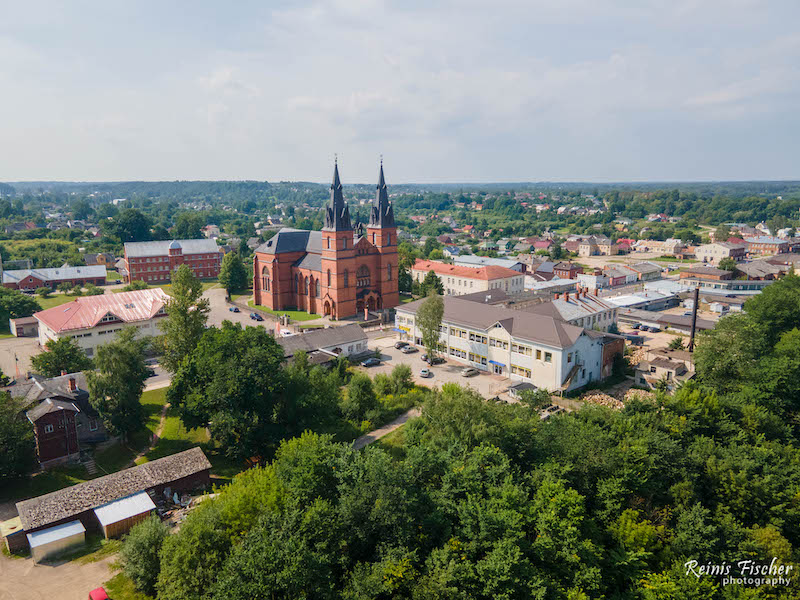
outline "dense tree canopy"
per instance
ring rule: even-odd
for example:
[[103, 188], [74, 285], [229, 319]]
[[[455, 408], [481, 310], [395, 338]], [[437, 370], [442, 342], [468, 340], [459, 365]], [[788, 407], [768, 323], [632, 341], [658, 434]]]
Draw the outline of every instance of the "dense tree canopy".
[[44, 351], [32, 357], [31, 361], [33, 369], [38, 373], [46, 377], [55, 377], [60, 375], [64, 372], [73, 373], [87, 370], [93, 368], [93, 362], [86, 355], [83, 349], [79, 347], [76, 340], [68, 337], [64, 337], [47, 341]]

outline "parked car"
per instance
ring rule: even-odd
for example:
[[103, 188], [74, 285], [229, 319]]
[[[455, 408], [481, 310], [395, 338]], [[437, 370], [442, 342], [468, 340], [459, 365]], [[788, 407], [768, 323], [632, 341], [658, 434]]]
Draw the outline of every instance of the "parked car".
[[693, 314], [693, 312], [691, 311], [684, 311], [683, 316], [692, 316]]
[[638, 329], [642, 328], [642, 325], [638, 323], [636, 323], [631, 326], [634, 329]]
[[252, 320], [259, 321], [259, 322], [264, 320], [262, 316], [260, 314], [256, 313], [250, 313], [250, 317]]
[[156, 372], [154, 369], [150, 368], [148, 368], [147, 371], [147, 376], [148, 378], [156, 376]]
[[123, 282], [119, 279], [116, 279], [115, 282], [115, 284], [120, 284]]
[[461, 371], [461, 376], [464, 377], [470, 377], [475, 376], [479, 374], [479, 372], [476, 368], [466, 367], [468, 368], [463, 368]]
[[401, 349], [409, 345], [408, 344], [408, 343], [403, 341], [399, 341], [395, 343], [394, 346], [397, 349]]
[[368, 367], [377, 366], [381, 364], [381, 360], [376, 358], [372, 357], [374, 358], [369, 358], [365, 360], [360, 363], [362, 367]]
[[290, 337], [296, 335], [296, 334], [291, 331], [287, 329], [281, 329], [280, 332], [281, 337]]
[[418, 352], [418, 350], [415, 346], [407, 345], [400, 349], [402, 353], [406, 354], [410, 354]]
[[445, 362], [445, 359], [441, 357], [435, 357], [434, 359], [430, 360], [427, 354], [425, 354], [421, 357], [423, 361], [431, 365], [442, 364]]
[[433, 376], [433, 374], [430, 369], [426, 368], [422, 368], [420, 372], [420, 377], [427, 378], [429, 378]]
[[89, 592], [88, 600], [110, 600], [108, 595], [103, 587], [99, 587]]
[[229, 306], [229, 311], [235, 313], [239, 313], [240, 311], [240, 309], [238, 307], [234, 306], [230, 307]]

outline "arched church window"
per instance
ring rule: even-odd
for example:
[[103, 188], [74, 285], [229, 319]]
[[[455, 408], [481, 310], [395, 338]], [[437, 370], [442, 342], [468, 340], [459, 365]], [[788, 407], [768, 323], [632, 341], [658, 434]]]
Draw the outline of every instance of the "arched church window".
[[317, 279], [315, 285], [315, 295], [318, 299], [319, 298], [321, 293], [321, 286], [320, 281], [321, 280]]
[[345, 270], [343, 274], [343, 287], [345, 288], [349, 287], [349, 274], [348, 270]]
[[270, 274], [268, 268], [264, 267], [262, 270], [262, 290], [266, 291], [270, 291]]
[[327, 287], [331, 287], [331, 280], [332, 280], [330, 268], [327, 271]]
[[307, 295], [308, 295], [309, 291], [309, 280], [307, 276], [304, 279], [304, 289], [303, 293]]
[[376, 241], [376, 235], [373, 231], [372, 236], [372, 244], [375, 245]]
[[392, 278], [392, 266], [391, 264], [387, 264], [387, 280], [391, 280]]
[[294, 279], [294, 292], [297, 293], [298, 291], [298, 276], [299, 275], [295, 274]]
[[368, 287], [370, 284], [370, 273], [369, 268], [363, 265], [357, 269], [357, 287]]

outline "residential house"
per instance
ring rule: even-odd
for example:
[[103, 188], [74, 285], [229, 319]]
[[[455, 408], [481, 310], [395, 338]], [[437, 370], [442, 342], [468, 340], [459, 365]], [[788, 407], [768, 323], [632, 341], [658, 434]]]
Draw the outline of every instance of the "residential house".
[[654, 253], [662, 255], [675, 256], [682, 253], [686, 246], [680, 239], [672, 238], [665, 240], [658, 240], [642, 239], [636, 242], [634, 247], [637, 251]]
[[300, 351], [306, 352], [310, 364], [326, 364], [341, 356], [347, 357], [360, 355], [368, 351], [368, 340], [364, 329], [359, 324], [354, 323], [338, 327], [329, 327], [311, 330], [302, 334], [285, 337], [276, 337], [276, 341], [282, 346], [286, 360], [292, 360], [296, 353]]
[[666, 358], [657, 357], [649, 360], [642, 361], [638, 363], [635, 369], [635, 382], [639, 385], [651, 389], [656, 389], [663, 386], [665, 390], [672, 391], [679, 385], [690, 379], [694, 376], [694, 372], [688, 370], [684, 363]]
[[650, 281], [660, 279], [662, 274], [662, 267], [658, 265], [648, 262], [643, 262], [632, 265], [629, 267], [638, 273], [638, 281]]
[[583, 271], [582, 267], [570, 261], [561, 261], [553, 266], [553, 272], [557, 277], [565, 279], [576, 279], [578, 274], [582, 273]]
[[110, 253], [97, 253], [95, 254], [84, 254], [83, 256], [84, 260], [88, 266], [103, 265], [107, 268], [113, 268], [115, 261], [114, 255]]
[[609, 285], [609, 281], [605, 274], [597, 268], [593, 271], [588, 273], [581, 273], [577, 275], [578, 285], [582, 288], [592, 290], [592, 291], [607, 288]]
[[605, 236], [590, 236], [579, 243], [578, 250], [579, 256], [584, 257], [599, 255], [614, 255], [618, 254], [618, 246]]

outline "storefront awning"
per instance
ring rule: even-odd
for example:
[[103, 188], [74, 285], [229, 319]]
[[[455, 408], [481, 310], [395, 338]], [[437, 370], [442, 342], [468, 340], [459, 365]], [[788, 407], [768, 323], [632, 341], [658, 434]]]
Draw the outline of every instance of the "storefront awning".
[[496, 365], [502, 367], [506, 367], [506, 365], [502, 363], [492, 360], [487, 361], [491, 364]]

